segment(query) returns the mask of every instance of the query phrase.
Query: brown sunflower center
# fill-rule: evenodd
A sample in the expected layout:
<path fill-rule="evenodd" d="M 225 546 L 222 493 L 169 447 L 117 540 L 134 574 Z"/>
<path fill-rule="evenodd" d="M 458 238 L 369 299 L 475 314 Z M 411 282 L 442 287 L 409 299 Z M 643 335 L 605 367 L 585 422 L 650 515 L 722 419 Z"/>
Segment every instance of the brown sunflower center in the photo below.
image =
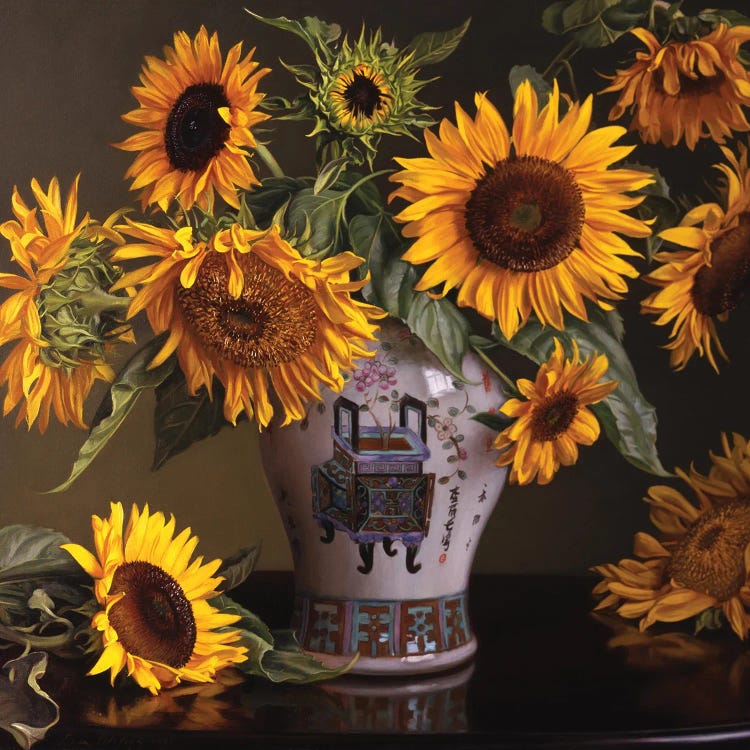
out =
<path fill-rule="evenodd" d="M 570 393 L 562 391 L 549 397 L 534 409 L 531 421 L 531 436 L 533 441 L 540 442 L 552 441 L 564 433 L 572 423 L 578 411 L 579 406 L 577 397 Z"/>
<path fill-rule="evenodd" d="M 196 640 L 196 625 L 191 604 L 178 583 L 162 569 L 143 560 L 121 564 L 114 573 L 109 594 L 125 593 L 124 597 L 110 608 L 109 620 L 119 640 L 128 653 L 177 668 L 183 667 L 192 655 Z"/>
<path fill-rule="evenodd" d="M 289 279 L 280 271 L 268 265 L 253 254 L 239 255 L 238 262 L 244 278 L 243 292 L 236 300 L 228 292 L 229 275 L 224 258 L 219 253 L 211 253 L 203 263 L 193 286 L 189 289 L 179 288 L 178 301 L 185 317 L 203 344 L 223 359 L 229 360 L 240 366 L 253 368 L 272 367 L 295 360 L 313 345 L 317 332 L 317 319 L 313 295 L 301 282 Z"/>
<path fill-rule="evenodd" d="M 534 272 L 552 268 L 567 258 L 576 247 L 580 238 L 585 216 L 585 207 L 581 190 L 571 172 L 555 162 L 536 156 L 524 156 L 500 161 L 478 181 L 466 205 L 465 220 L 467 230 L 475 246 L 482 256 L 502 267 L 513 271 Z"/>
<path fill-rule="evenodd" d="M 356 117 L 364 117 L 371 120 L 376 110 L 380 109 L 384 96 L 383 92 L 371 77 L 359 71 L 355 71 L 352 75 L 352 79 L 344 88 L 342 94 L 347 111 Z"/>
<path fill-rule="evenodd" d="M 693 590 L 713 596 L 720 601 L 726 601 L 738 593 L 745 580 L 744 550 L 750 541 L 750 504 L 746 501 L 735 501 L 702 514 L 685 534 L 675 544 L 668 570 L 669 575 L 678 583 Z"/>
<path fill-rule="evenodd" d="M 202 83 L 188 86 L 177 100 L 170 111 L 165 129 L 165 147 L 168 158 L 173 168 L 182 171 L 198 171 L 203 169 L 208 163 L 224 146 L 230 131 L 229 125 L 219 116 L 218 108 L 230 106 L 223 87 L 219 84 Z"/>
<path fill-rule="evenodd" d="M 703 315 L 713 316 L 734 310 L 740 303 L 750 287 L 750 213 L 742 213 L 739 218 L 739 224 L 720 235 L 711 244 L 711 265 L 701 268 L 696 274 L 692 289 L 692 298 L 696 309 Z"/>
<path fill-rule="evenodd" d="M 712 75 L 705 75 L 697 70 L 693 71 L 694 77 L 687 74 L 679 69 L 677 73 L 678 77 L 679 92 L 676 96 L 688 98 L 701 97 L 715 92 L 720 88 L 726 77 L 719 69 Z M 669 96 L 673 95 L 665 91 L 664 86 L 664 71 L 660 68 L 655 71 L 654 76 L 656 87 Z"/>

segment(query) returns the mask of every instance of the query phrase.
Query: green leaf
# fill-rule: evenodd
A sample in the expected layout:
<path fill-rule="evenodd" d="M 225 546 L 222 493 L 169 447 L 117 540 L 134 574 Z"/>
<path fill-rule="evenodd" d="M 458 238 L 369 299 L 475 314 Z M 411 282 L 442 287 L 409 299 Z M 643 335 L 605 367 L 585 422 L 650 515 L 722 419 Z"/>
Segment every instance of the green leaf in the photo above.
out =
<path fill-rule="evenodd" d="M 82 446 L 69 476 L 64 482 L 48 492 L 54 493 L 63 491 L 69 488 L 115 434 L 135 405 L 142 392 L 149 388 L 155 388 L 167 379 L 175 367 L 176 361 L 173 356 L 156 368 L 149 369 L 148 365 L 160 350 L 167 336 L 166 332 L 150 341 L 134 354 L 117 375 L 99 409 L 88 437 Z"/>
<path fill-rule="evenodd" d="M 349 239 L 353 252 L 366 260 L 371 275 L 369 283 L 363 291 L 366 301 L 379 306 L 393 316 L 403 319 L 407 317 L 416 295 L 413 289 L 418 277 L 418 273 L 413 265 L 399 259 L 404 249 L 401 236 L 393 223 L 385 213 L 374 216 L 357 215 L 353 218 L 349 226 Z"/>
<path fill-rule="evenodd" d="M 0 672 L 0 727 L 11 734 L 20 746 L 28 750 L 38 741 L 43 739 L 49 729 L 59 721 L 59 708 L 52 698 L 40 688 L 38 681 L 45 673 L 47 665 L 47 654 L 42 652 L 31 652 L 20 657 L 7 661 Z"/>
<path fill-rule="evenodd" d="M 490 414 L 489 412 L 478 412 L 470 418 L 486 426 L 495 432 L 501 432 L 512 422 L 511 418 L 500 412 Z"/>
<path fill-rule="evenodd" d="M 432 299 L 425 293 L 417 293 L 406 319 L 407 325 L 438 358 L 441 362 L 454 376 L 463 379 L 462 360 L 469 347 L 470 324 L 466 318 L 453 303 L 446 298 L 440 299 Z"/>
<path fill-rule="evenodd" d="M 228 614 L 236 615 L 241 618 L 237 623 L 232 625 L 230 629 L 237 629 L 242 631 L 243 637 L 247 634 L 252 634 L 256 639 L 260 639 L 266 642 L 273 648 L 274 642 L 274 637 L 270 630 L 260 617 L 245 608 L 226 595 L 222 594 L 210 600 L 210 604 L 223 613 Z"/>
<path fill-rule="evenodd" d="M 336 183 L 340 176 L 346 169 L 350 160 L 346 157 L 340 157 L 327 163 L 319 172 L 313 187 L 313 193 L 316 195 L 327 189 L 332 187 Z"/>
<path fill-rule="evenodd" d="M 341 27 L 337 24 L 329 24 L 316 17 L 305 16 L 301 21 L 281 17 L 275 18 L 265 18 L 245 8 L 246 12 L 258 20 L 276 28 L 290 32 L 302 38 L 311 48 L 315 52 L 327 47 L 331 43 L 336 41 L 341 36 Z"/>
<path fill-rule="evenodd" d="M 189 393 L 187 382 L 181 369 L 177 368 L 156 389 L 156 405 L 154 414 L 155 448 L 152 470 L 157 470 L 170 458 L 185 450 L 195 442 L 217 434 L 221 428 L 230 424 L 223 416 L 223 390 L 216 382 L 212 398 L 204 386 L 194 397 Z"/>
<path fill-rule="evenodd" d="M 275 683 L 289 682 L 296 684 L 304 684 L 337 677 L 349 671 L 358 659 L 359 654 L 355 654 L 350 662 L 339 668 L 331 668 L 327 667 L 304 651 L 299 644 L 294 634 L 290 629 L 283 631 L 273 631 L 274 641 L 274 648 L 265 652 L 260 663 L 252 666 L 249 670 L 245 670 L 245 666 L 251 664 L 247 662 L 238 666 L 241 670 L 262 676 Z"/>
<path fill-rule="evenodd" d="M 524 80 L 529 80 L 537 95 L 540 108 L 545 105 L 552 91 L 552 87 L 534 67 L 530 65 L 516 65 L 511 68 L 508 78 L 511 90 L 514 97 L 518 88 Z"/>
<path fill-rule="evenodd" d="M 502 344 L 540 364 L 548 359 L 553 349 L 553 339 L 558 337 L 570 355 L 573 340 L 577 341 L 582 354 L 587 355 L 595 351 L 607 356 L 610 365 L 605 377 L 619 381 L 618 388 L 603 401 L 591 407 L 602 425 L 608 438 L 626 459 L 641 470 L 660 476 L 671 476 L 664 468 L 659 459 L 656 446 L 657 417 L 654 407 L 648 403 L 639 388 L 634 370 L 622 345 L 608 328 L 593 316 L 590 324 L 566 314 L 564 330 L 558 331 L 550 327 L 542 328 L 537 320 L 531 319 L 509 342 L 495 325 L 494 333 Z"/>
<path fill-rule="evenodd" d="M 651 7 L 652 0 L 558 0 L 547 7 L 542 16 L 542 26 L 552 34 L 566 34 L 583 46 L 592 48 L 606 46 L 612 43 L 625 33 L 645 22 Z"/>
<path fill-rule="evenodd" d="M 293 244 L 304 257 L 320 259 L 334 255 L 342 249 L 342 242 L 339 224 L 341 216 L 341 201 L 345 199 L 343 192 L 328 190 L 315 194 L 312 188 L 303 188 L 292 197 L 287 210 L 285 219 L 287 232 L 295 239 Z"/>
<path fill-rule="evenodd" d="M 713 25 L 723 22 L 729 26 L 750 25 L 750 17 L 739 11 L 731 9 L 707 9 L 697 14 L 699 19 Z"/>
<path fill-rule="evenodd" d="M 0 529 L 0 583 L 5 584 L 32 581 L 44 578 L 81 577 L 82 573 L 80 566 L 59 546 L 70 541 L 66 536 L 56 530 L 27 525 L 10 525 Z"/>
<path fill-rule="evenodd" d="M 261 552 L 261 544 L 247 547 L 241 549 L 231 556 L 225 559 L 216 575 L 225 579 L 221 586 L 222 591 L 226 592 L 231 590 L 245 581 L 253 571 Z"/>
<path fill-rule="evenodd" d="M 257 226 L 264 228 L 269 228 L 275 214 L 301 189 L 310 185 L 310 181 L 285 177 L 280 178 L 272 177 L 263 180 L 261 186 L 244 194 L 244 200 L 248 209 L 251 213 Z"/>
<path fill-rule="evenodd" d="M 418 34 L 408 43 L 402 52 L 402 57 L 414 53 L 409 62 L 409 66 L 418 68 L 437 63 L 444 60 L 453 53 L 468 29 L 472 18 L 467 18 L 461 26 L 442 32 L 429 32 Z"/>

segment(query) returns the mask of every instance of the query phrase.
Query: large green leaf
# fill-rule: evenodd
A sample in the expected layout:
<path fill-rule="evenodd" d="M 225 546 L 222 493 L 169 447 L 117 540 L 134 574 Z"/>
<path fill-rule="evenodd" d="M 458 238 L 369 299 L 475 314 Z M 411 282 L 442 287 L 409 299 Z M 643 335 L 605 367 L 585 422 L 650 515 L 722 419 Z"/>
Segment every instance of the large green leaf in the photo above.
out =
<path fill-rule="evenodd" d="M 572 341 L 576 340 L 581 351 L 584 356 L 595 351 L 607 355 L 609 362 L 607 378 L 619 381 L 618 388 L 602 402 L 592 406 L 609 439 L 626 459 L 641 470 L 660 476 L 670 476 L 659 460 L 656 445 L 657 419 L 655 409 L 645 398 L 639 388 L 634 370 L 624 348 L 613 333 L 603 313 L 591 309 L 591 322 L 587 323 L 571 316 L 566 316 L 565 329 L 561 331 L 548 327 L 544 328 L 535 320 L 530 320 L 509 342 L 495 325 L 495 335 L 502 344 L 540 364 L 548 359 L 553 349 L 555 338 L 559 339 L 569 354 L 572 350 Z"/>
<path fill-rule="evenodd" d="M 79 565 L 59 546 L 70 541 L 63 533 L 50 529 L 27 525 L 10 525 L 0 529 L 0 583 L 7 584 L 33 581 L 44 578 L 80 577 L 82 572 Z"/>
<path fill-rule="evenodd" d="M 414 37 L 406 46 L 402 52 L 403 57 L 413 52 L 410 65 L 414 67 L 421 67 L 441 62 L 453 53 L 468 29 L 472 18 L 468 18 L 460 26 L 446 31 L 421 33 Z"/>
<path fill-rule="evenodd" d="M 276 28 L 293 33 L 303 39 L 314 52 L 322 51 L 331 43 L 339 39 L 341 32 L 341 27 L 337 24 L 329 24 L 316 17 L 305 16 L 300 20 L 289 19 L 285 17 L 269 18 L 263 17 L 249 10 L 245 9 L 251 16 L 260 21 Z"/>
<path fill-rule="evenodd" d="M 173 356 L 156 368 L 149 369 L 148 365 L 160 350 L 166 338 L 165 333 L 150 341 L 134 354 L 115 378 L 98 411 L 88 437 L 80 449 L 69 476 L 65 481 L 48 492 L 61 492 L 69 488 L 115 434 L 135 405 L 143 390 L 155 388 L 167 379 L 175 367 L 176 361 Z"/>
<path fill-rule="evenodd" d="M 261 185 L 255 189 L 244 194 L 244 203 L 252 215 L 255 224 L 262 228 L 268 228 L 276 213 L 300 190 L 305 187 L 309 187 L 311 183 L 309 180 L 300 180 L 288 177 L 271 177 L 263 180 Z"/>
<path fill-rule="evenodd" d="M 617 40 L 620 36 L 645 22 L 652 4 L 652 0 L 559 0 L 546 7 L 542 17 L 542 25 L 548 31 L 555 34 L 566 34 L 582 46 L 591 48 L 606 46 Z"/>
<path fill-rule="evenodd" d="M 38 681 L 45 673 L 47 665 L 47 654 L 42 652 L 32 652 L 6 662 L 0 673 L 0 727 L 11 734 L 20 746 L 27 750 L 44 737 L 49 729 L 59 721 L 59 708 L 52 698 L 39 686 Z"/>
<path fill-rule="evenodd" d="M 177 367 L 156 389 L 156 406 L 154 414 L 155 450 L 152 470 L 158 470 L 167 460 L 185 450 L 195 442 L 217 434 L 221 428 L 230 424 L 224 417 L 223 412 L 224 392 L 216 382 L 212 398 L 204 386 L 194 397 L 189 393 L 187 382 L 181 369 Z"/>
<path fill-rule="evenodd" d="M 222 594 L 210 600 L 211 605 L 226 614 L 236 615 L 240 617 L 239 621 L 230 627 L 233 629 L 241 630 L 244 639 L 248 634 L 252 634 L 255 643 L 259 639 L 265 641 L 272 649 L 274 645 L 274 638 L 268 626 L 263 622 L 259 616 L 248 610 L 225 594 Z"/>

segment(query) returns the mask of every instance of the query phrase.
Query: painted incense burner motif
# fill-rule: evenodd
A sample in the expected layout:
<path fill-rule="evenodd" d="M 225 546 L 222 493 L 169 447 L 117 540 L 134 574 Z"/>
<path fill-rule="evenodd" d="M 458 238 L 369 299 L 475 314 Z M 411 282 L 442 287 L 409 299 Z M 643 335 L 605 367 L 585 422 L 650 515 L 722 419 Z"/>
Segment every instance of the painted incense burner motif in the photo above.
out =
<path fill-rule="evenodd" d="M 306 420 L 261 434 L 261 456 L 268 481 L 285 525 L 295 566 L 296 597 L 294 627 L 303 646 L 331 664 L 361 655 L 353 671 L 372 674 L 418 673 L 445 670 L 469 658 L 477 648 L 468 617 L 467 592 L 468 578 L 477 544 L 505 481 L 505 470 L 497 467 L 492 431 L 471 417 L 478 412 L 496 410 L 504 399 L 499 383 L 478 358 L 468 354 L 463 361 L 464 381 L 445 370 L 425 346 L 400 323 L 386 319 L 373 357 L 362 362 L 340 394 L 325 392 L 323 401 L 310 407 Z"/>
<path fill-rule="evenodd" d="M 427 408 L 425 403 L 406 394 L 398 402 L 399 425 L 386 428 L 375 425 L 360 425 L 358 405 L 343 396 L 334 401 L 333 458 L 321 465 L 312 467 L 313 512 L 326 534 L 320 539 L 330 545 L 337 530 L 345 532 L 358 545 L 363 564 L 357 568 L 362 574 L 372 571 L 375 545 L 381 542 L 386 555 L 391 557 L 398 554 L 392 543 L 399 540 L 406 548 L 406 568 L 410 574 L 417 573 L 422 566 L 414 562 L 423 539 L 428 534 L 435 479 L 434 473 L 424 473 L 423 464 L 430 456 L 427 440 Z M 415 429 L 409 427 L 412 418 Z"/>

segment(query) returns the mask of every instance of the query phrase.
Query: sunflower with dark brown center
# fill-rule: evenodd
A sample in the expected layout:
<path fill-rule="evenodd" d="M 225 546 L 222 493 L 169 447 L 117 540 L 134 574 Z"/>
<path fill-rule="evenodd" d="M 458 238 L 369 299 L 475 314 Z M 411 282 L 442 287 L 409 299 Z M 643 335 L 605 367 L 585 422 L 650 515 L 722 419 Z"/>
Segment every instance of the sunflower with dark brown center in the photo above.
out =
<path fill-rule="evenodd" d="M 145 309 L 154 333 L 170 333 L 151 365 L 156 367 L 175 352 L 192 394 L 204 386 L 210 393 L 215 376 L 225 388 L 224 417 L 234 424 L 242 410 L 262 428 L 268 425 L 273 414 L 268 386 L 273 388 L 285 413 L 284 424 L 305 418 L 307 401 L 320 398 L 321 383 L 337 391 L 343 387 L 345 374 L 353 370 L 356 358 L 373 356 L 366 344 L 374 339 L 377 328 L 372 321 L 385 315 L 380 309 L 357 301 L 350 295 L 363 287 L 367 280 L 350 281 L 350 272 L 363 262 L 349 251 L 321 261 L 308 260 L 281 238 L 277 227 L 264 231 L 245 230 L 237 223 L 203 241 L 193 241 L 193 228 L 160 229 L 144 223 L 130 222 L 120 230 L 136 242 L 119 248 L 115 256 L 120 260 L 142 257 L 157 258 L 153 264 L 124 275 L 117 287 L 140 286 L 129 309 L 130 318 Z"/>
<path fill-rule="evenodd" d="M 730 483 L 720 482 L 714 465 L 710 480 L 691 469 L 689 476 L 678 469 L 677 473 L 697 495 L 697 506 L 672 487 L 661 485 L 651 487 L 645 501 L 651 506 L 650 519 L 661 533 L 660 538 L 639 531 L 634 537 L 634 553 L 640 560 L 625 559 L 616 564 L 599 565 L 593 569 L 604 577 L 593 592 L 603 597 L 595 609 L 614 607 L 625 618 L 640 618 L 640 629 L 644 630 L 656 622 L 676 622 L 696 616 L 708 609 L 720 608 L 736 635 L 745 640 L 750 626 L 750 590 L 747 563 L 747 551 L 750 544 L 750 495 L 732 490 Z M 718 487 L 720 492 L 708 492 Z"/>
<path fill-rule="evenodd" d="M 373 126 L 387 121 L 393 105 L 393 94 L 384 74 L 365 63 L 359 63 L 349 70 L 341 72 L 333 81 L 328 96 L 331 106 L 333 123 L 347 130 L 356 131 L 369 129 Z"/>
<path fill-rule="evenodd" d="M 690 249 L 671 252 L 659 252 L 654 257 L 662 266 L 642 278 L 660 289 L 643 301 L 642 312 L 658 315 L 655 325 L 672 325 L 671 339 L 666 348 L 672 350 L 671 365 L 681 371 L 696 351 L 707 358 L 714 369 L 719 372 L 713 349 L 714 344 L 721 357 L 727 358 L 718 337 L 714 320 L 725 321 L 730 313 L 741 303 L 750 287 L 750 176 L 747 160 L 747 148 L 740 145 L 740 159 L 726 148 L 721 148 L 728 162 L 716 165 L 726 179 L 726 210 L 716 203 L 702 204 L 687 213 L 679 226 L 659 233 L 662 239 Z"/>
<path fill-rule="evenodd" d="M 587 406 L 602 400 L 617 387 L 617 381 L 601 381 L 608 368 L 608 361 L 605 355 L 594 355 L 581 361 L 577 343 L 573 341 L 573 357 L 567 360 L 560 340 L 555 339 L 554 349 L 548 361 L 540 365 L 535 382 L 525 379 L 517 380 L 516 387 L 526 400 L 512 398 L 503 404 L 500 411 L 516 420 L 498 435 L 494 443 L 495 448 L 502 451 L 497 462 L 498 466 L 511 465 L 510 482 L 526 485 L 536 479 L 539 484 L 549 483 L 561 465 L 574 465 L 578 458 L 578 444 L 591 445 L 598 438 L 600 431 L 598 420 Z"/>
<path fill-rule="evenodd" d="M 222 614 L 207 602 L 217 595 L 216 587 L 223 579 L 214 576 L 221 563 L 220 559 L 203 565 L 202 558 L 190 561 L 198 541 L 187 528 L 176 537 L 174 516 L 167 522 L 162 513 L 150 513 L 147 504 L 142 511 L 133 506 L 127 527 L 123 533 L 124 515 L 121 503 L 112 503 L 109 519 L 92 516 L 96 556 L 78 544 L 62 545 L 93 579 L 95 596 L 104 609 L 93 617 L 92 626 L 103 633 L 103 652 L 89 674 L 96 674 L 109 670 L 111 681 L 124 669 L 141 686 L 153 693 L 181 682 L 210 682 L 220 669 L 246 660 L 246 648 L 234 645 L 240 638 L 239 632 L 226 627 L 240 620 L 239 616 Z"/>
<path fill-rule="evenodd" d="M 684 138 L 689 149 L 693 150 L 699 139 L 708 137 L 720 144 L 735 131 L 745 132 L 750 128 L 743 109 L 750 104 L 750 75 L 738 57 L 739 47 L 750 39 L 750 27 L 739 25 L 730 27 L 720 22 L 708 35 L 687 41 L 671 41 L 662 45 L 650 31 L 640 28 L 630 31 L 647 47 L 647 51 L 636 52 L 634 64 L 612 76 L 612 84 L 600 93 L 621 92 L 617 102 L 610 112 L 609 120 L 619 120 L 629 108 L 633 116 L 629 129 L 638 130 L 644 142 L 675 146 Z"/>
<path fill-rule="evenodd" d="M 177 199 L 186 210 L 196 203 L 206 208 L 216 190 L 229 205 L 239 207 L 236 188 L 247 189 L 258 183 L 248 159 L 256 143 L 251 128 L 269 117 L 256 109 L 263 98 L 257 91 L 258 82 L 269 70 L 260 69 L 250 53 L 241 59 L 242 43 L 232 46 L 223 63 L 217 35 L 210 36 L 202 26 L 193 41 L 184 31 L 174 34 L 174 46 L 165 48 L 166 60 L 147 57 L 140 77 L 142 85 L 131 89 L 141 107 L 124 115 L 124 121 L 145 129 L 117 145 L 123 150 L 140 152 L 125 175 L 133 178 L 131 190 L 141 190 L 140 198 L 143 206 L 155 203 L 166 211 L 171 200 Z"/>
<path fill-rule="evenodd" d="M 437 136 L 425 130 L 425 140 L 430 158 L 396 159 L 404 169 L 389 178 L 403 185 L 392 193 L 412 203 L 395 218 L 404 223 L 403 236 L 417 239 L 402 257 L 415 265 L 429 263 L 415 287 L 425 291 L 442 284 L 442 295 L 458 286 L 458 304 L 472 307 L 487 318 L 497 320 L 504 335 L 510 339 L 534 312 L 541 322 L 562 330 L 564 310 L 587 321 L 586 298 L 606 307 L 628 290 L 624 277 L 637 277 L 637 271 L 620 256 L 637 255 L 619 235 L 644 238 L 651 233 L 647 225 L 623 212 L 638 205 L 644 198 L 625 195 L 654 181 L 651 175 L 640 171 L 609 168 L 628 154 L 633 148 L 611 145 L 626 132 L 624 128 L 612 127 L 589 131 L 592 97 L 571 105 L 561 120 L 559 116 L 560 95 L 556 82 L 547 104 L 540 109 L 531 82 L 525 81 L 517 90 L 512 137 L 499 113 L 484 95 L 475 95 L 477 111 L 474 120 L 456 103 L 456 125 L 443 119 Z"/>

